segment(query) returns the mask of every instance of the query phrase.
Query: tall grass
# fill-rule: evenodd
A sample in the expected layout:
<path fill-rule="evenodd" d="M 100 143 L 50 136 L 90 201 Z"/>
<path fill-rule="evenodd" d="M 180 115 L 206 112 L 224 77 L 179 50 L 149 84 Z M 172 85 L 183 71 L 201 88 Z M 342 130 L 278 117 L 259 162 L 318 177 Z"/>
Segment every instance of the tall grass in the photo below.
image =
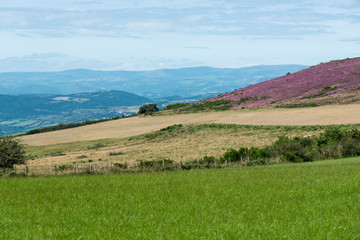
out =
<path fill-rule="evenodd" d="M 146 174 L 128 174 L 118 175 L 22 178 L 12 178 L 0 179 L 0 239 L 356 239 L 360 237 L 360 174 L 360 158 L 353 158 L 310 163 L 292 164 L 234 169 L 190 171 L 186 172 L 170 172 Z"/>

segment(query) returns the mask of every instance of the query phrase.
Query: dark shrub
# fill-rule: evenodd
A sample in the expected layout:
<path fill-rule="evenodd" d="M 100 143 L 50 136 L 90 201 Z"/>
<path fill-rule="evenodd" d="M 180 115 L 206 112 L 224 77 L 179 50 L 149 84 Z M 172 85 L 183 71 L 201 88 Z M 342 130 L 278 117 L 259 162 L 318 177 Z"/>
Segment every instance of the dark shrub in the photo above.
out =
<path fill-rule="evenodd" d="M 67 170 L 67 169 L 71 170 L 75 167 L 73 165 L 67 164 L 61 164 L 63 165 L 59 165 L 58 169 L 61 171 Z"/>
<path fill-rule="evenodd" d="M 272 155 L 270 151 L 268 149 L 264 148 L 257 148 L 253 147 L 249 149 L 248 154 L 249 158 L 253 160 L 264 159 L 270 158 Z"/>
<path fill-rule="evenodd" d="M 141 106 L 138 112 L 138 114 L 142 114 L 149 115 L 153 114 L 155 112 L 159 111 L 159 107 L 158 109 L 157 104 L 148 104 Z"/>
<path fill-rule="evenodd" d="M 303 162 L 303 159 L 294 154 L 290 152 L 286 152 L 284 157 L 285 157 L 286 160 L 290 162 L 298 163 Z"/>
<path fill-rule="evenodd" d="M 348 137 L 343 138 L 339 143 L 339 150 L 341 149 L 342 152 L 342 156 L 347 157 L 360 155 L 360 141 L 357 139 L 346 136 Z"/>
<path fill-rule="evenodd" d="M 246 148 L 242 148 L 238 151 L 234 149 L 230 149 L 227 151 L 225 153 L 221 158 L 220 160 L 222 163 L 226 161 L 231 162 L 233 162 L 240 161 L 241 157 L 245 157 L 248 151 L 248 149 Z"/>
<path fill-rule="evenodd" d="M 317 142 L 318 146 L 319 146 L 333 142 L 338 142 L 343 136 L 343 131 L 341 131 L 341 129 L 337 127 L 332 127 L 334 128 L 330 128 L 326 129 L 323 133 L 321 133 L 317 139 Z"/>
<path fill-rule="evenodd" d="M 309 161 L 313 161 L 314 157 L 314 154 L 312 149 L 313 147 L 314 142 L 312 138 L 308 137 L 296 137 L 292 139 L 288 137 L 282 136 L 280 137 L 279 137 L 277 141 L 270 147 L 274 153 L 272 153 L 276 156 L 282 156 L 286 158 L 286 153 L 289 152 L 295 155 L 300 158 L 304 161 L 308 162 Z"/>
<path fill-rule="evenodd" d="M 206 156 L 203 158 L 203 162 L 206 163 L 215 163 L 216 159 L 214 156 Z"/>
<path fill-rule="evenodd" d="M 22 144 L 17 140 L 12 137 L 8 136 L 6 136 L 0 138 L 0 168 L 12 168 L 14 164 L 24 164 L 25 162 L 24 152 L 24 148 Z"/>

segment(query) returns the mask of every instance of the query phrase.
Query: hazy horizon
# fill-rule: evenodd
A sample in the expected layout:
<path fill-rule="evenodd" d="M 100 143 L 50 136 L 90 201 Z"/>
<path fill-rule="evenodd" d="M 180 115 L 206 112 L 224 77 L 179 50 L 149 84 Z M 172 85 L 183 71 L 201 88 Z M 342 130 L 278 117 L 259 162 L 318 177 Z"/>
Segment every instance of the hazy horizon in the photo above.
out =
<path fill-rule="evenodd" d="M 100 71 L 109 72 L 113 71 L 115 72 L 117 71 L 122 72 L 120 71 L 129 72 L 148 72 L 166 70 L 178 70 L 182 69 L 203 68 L 224 69 L 239 69 L 243 68 L 245 69 L 250 67 L 273 66 L 298 66 L 311 67 L 310 65 L 292 64 L 280 64 L 276 65 L 270 64 L 253 64 L 251 65 L 247 65 L 236 67 L 219 67 L 203 66 L 199 66 L 180 67 L 176 67 L 170 68 L 172 67 L 164 68 L 157 68 L 145 70 L 138 69 L 138 70 L 115 69 L 111 70 L 108 69 L 82 68 L 65 69 L 61 70 L 35 71 L 18 71 L 2 72 L 0 71 L 1 74 L 12 73 L 35 73 L 58 72 L 77 71 L 81 71 L 79 70 L 88 71 Z"/>

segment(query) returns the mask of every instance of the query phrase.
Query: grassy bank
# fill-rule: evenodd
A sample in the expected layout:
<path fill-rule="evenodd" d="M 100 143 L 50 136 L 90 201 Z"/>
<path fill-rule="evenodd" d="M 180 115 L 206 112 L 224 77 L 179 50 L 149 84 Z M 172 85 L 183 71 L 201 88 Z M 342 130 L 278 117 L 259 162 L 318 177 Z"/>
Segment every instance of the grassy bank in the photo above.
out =
<path fill-rule="evenodd" d="M 360 174 L 360 157 L 319 162 L 230 169 L 142 174 L 44 177 L 34 178 L 12 178 L 0 179 L 0 239 L 40 239 L 44 238 L 59 239 L 355 239 L 360 236 Z"/>
<path fill-rule="evenodd" d="M 176 162 L 203 158 L 205 156 L 212 156 L 219 158 L 228 150 L 232 148 L 237 149 L 241 147 L 262 147 L 273 143 L 282 135 L 291 137 L 298 136 L 308 136 L 317 135 L 332 126 L 259 126 L 228 124 L 200 124 L 198 125 L 173 125 L 160 130 L 136 136 L 124 138 L 107 139 L 92 141 L 84 141 L 43 146 L 27 146 L 26 151 L 27 165 L 36 172 L 41 171 L 42 167 L 52 167 L 67 164 L 71 164 L 75 166 L 75 163 L 84 164 L 90 162 L 94 164 L 127 163 L 133 166 L 137 160 L 146 161 L 156 161 L 162 159 L 170 159 Z M 343 125 L 339 127 L 345 130 L 359 127 L 359 125 Z M 24 170 L 25 166 L 18 166 L 18 170 Z"/>

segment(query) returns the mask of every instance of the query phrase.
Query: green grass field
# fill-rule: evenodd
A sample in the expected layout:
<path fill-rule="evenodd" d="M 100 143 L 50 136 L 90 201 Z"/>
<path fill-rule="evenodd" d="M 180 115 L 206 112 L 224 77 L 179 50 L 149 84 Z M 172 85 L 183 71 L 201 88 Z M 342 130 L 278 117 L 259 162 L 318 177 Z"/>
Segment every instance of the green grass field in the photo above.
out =
<path fill-rule="evenodd" d="M 10 178 L 0 179 L 0 239 L 360 239 L 360 157 L 310 163 L 278 165 L 227 169 L 135 174 Z"/>

